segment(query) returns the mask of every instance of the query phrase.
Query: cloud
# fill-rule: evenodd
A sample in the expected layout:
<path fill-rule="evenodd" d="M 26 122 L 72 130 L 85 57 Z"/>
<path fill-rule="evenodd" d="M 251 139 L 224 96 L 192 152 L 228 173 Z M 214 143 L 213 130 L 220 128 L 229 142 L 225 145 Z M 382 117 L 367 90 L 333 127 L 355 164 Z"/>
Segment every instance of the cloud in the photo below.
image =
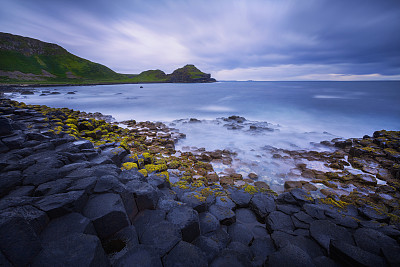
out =
<path fill-rule="evenodd" d="M 307 79 L 396 79 L 400 73 L 400 2 L 396 0 L 376 1 L 353 0 L 345 1 L 315 0 L 302 1 L 284 0 L 259 0 L 247 1 L 243 0 L 197 1 L 191 0 L 127 1 L 85 0 L 81 1 L 19 0 L 2 0 L 3 7 L 0 11 L 0 30 L 60 44 L 74 54 L 108 66 L 117 71 L 128 73 L 137 73 L 146 69 L 159 68 L 167 72 L 188 63 L 193 63 L 205 71 L 210 72 L 218 79 L 272 79 L 276 80 Z"/>

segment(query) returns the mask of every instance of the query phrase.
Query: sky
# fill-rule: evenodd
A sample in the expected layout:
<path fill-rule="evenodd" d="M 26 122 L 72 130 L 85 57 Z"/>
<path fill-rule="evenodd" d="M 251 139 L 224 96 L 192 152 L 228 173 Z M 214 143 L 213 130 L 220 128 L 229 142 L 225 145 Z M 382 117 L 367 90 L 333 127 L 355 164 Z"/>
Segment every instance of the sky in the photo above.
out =
<path fill-rule="evenodd" d="M 0 0 L 0 31 L 33 38 L 59 44 L 73 54 L 107 66 L 120 73 L 137 73 L 150 69 L 160 69 L 168 73 L 187 64 L 194 64 L 203 71 L 209 73 L 218 80 L 393 80 L 400 80 L 400 0 L 211 0 L 35 0 Z"/>

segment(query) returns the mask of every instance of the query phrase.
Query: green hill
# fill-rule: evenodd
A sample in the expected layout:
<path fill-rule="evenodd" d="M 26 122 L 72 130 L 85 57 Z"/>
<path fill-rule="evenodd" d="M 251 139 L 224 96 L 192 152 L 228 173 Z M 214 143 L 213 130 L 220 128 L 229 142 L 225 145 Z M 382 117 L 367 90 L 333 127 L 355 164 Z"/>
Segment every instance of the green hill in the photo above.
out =
<path fill-rule="evenodd" d="M 163 83 L 186 82 L 190 83 L 195 82 L 215 82 L 215 79 L 211 78 L 210 75 L 202 72 L 193 65 L 187 65 L 182 68 L 176 70 L 170 74 L 166 74 L 160 70 L 148 70 L 136 75 L 134 74 L 121 74 L 117 73 L 103 65 L 81 58 L 70 53 L 60 46 L 31 38 L 14 35 L 0 32 L 0 84 L 89 84 L 112 83 Z"/>
<path fill-rule="evenodd" d="M 46 43 L 35 39 L 4 33 L 0 33 L 0 82 L 9 82 L 34 81 L 39 83 L 46 82 L 60 82 L 77 83 L 93 81 L 109 81 L 123 78 L 123 76 L 100 64 L 94 63 L 88 60 L 75 56 L 56 44 Z"/>

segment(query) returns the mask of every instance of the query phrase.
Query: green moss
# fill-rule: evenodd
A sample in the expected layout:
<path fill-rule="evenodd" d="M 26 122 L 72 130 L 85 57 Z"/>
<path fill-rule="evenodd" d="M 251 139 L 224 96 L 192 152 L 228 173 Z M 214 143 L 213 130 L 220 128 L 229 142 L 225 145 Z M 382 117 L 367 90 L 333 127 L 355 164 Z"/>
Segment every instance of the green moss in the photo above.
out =
<path fill-rule="evenodd" d="M 125 162 L 127 163 L 123 163 L 121 169 L 123 170 L 127 170 L 138 169 L 138 167 L 136 163 L 130 162 Z"/>
<path fill-rule="evenodd" d="M 142 169 L 138 171 L 146 177 L 148 176 L 148 173 L 146 169 Z"/>

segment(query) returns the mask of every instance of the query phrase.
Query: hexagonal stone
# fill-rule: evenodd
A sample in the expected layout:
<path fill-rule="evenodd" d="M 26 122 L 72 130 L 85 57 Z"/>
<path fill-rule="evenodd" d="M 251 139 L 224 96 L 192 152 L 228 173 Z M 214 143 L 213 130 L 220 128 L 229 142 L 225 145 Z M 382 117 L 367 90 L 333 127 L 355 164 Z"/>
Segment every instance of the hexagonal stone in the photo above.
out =
<path fill-rule="evenodd" d="M 231 240 L 229 234 L 220 228 L 216 230 L 216 231 L 205 234 L 206 237 L 208 237 L 213 240 L 217 243 L 219 249 L 221 250 L 226 247 Z"/>
<path fill-rule="evenodd" d="M 102 242 L 105 253 L 108 254 L 112 264 L 113 264 L 125 255 L 129 251 L 135 247 L 139 244 L 138 236 L 134 226 L 130 225 L 122 229 L 108 239 Z"/>
<path fill-rule="evenodd" d="M 160 257 L 155 249 L 145 245 L 138 245 L 131 249 L 115 262 L 112 266 L 121 267 L 133 266 L 148 267 L 162 267 L 162 263 Z"/>
<path fill-rule="evenodd" d="M 97 236 L 82 234 L 73 234 L 52 242 L 48 243 L 35 259 L 33 260 L 32 265 L 33 267 L 40 266 L 109 266 L 109 262 L 105 254 L 100 241 Z"/>
<path fill-rule="evenodd" d="M 55 219 L 50 222 L 41 234 L 40 237 L 43 243 L 46 243 L 60 239 L 68 235 L 75 233 L 81 233 L 86 234 L 97 235 L 97 234 L 91 221 L 87 218 L 78 213 L 71 213 Z"/>
<path fill-rule="evenodd" d="M 233 202 L 239 207 L 247 207 L 249 204 L 252 197 L 252 195 L 242 189 L 232 188 L 232 187 L 227 189 Z"/>
<path fill-rule="evenodd" d="M 352 245 L 346 242 L 339 240 L 332 240 L 330 243 L 330 257 L 346 266 L 372 266 L 370 267 L 379 266 L 385 266 L 385 262 L 384 259 L 372 253 L 365 251 L 358 247 Z"/>
<path fill-rule="evenodd" d="M 156 209 L 159 198 L 159 190 L 155 188 L 147 183 L 138 181 L 135 180 L 128 183 L 126 185 L 128 191 L 134 194 L 136 201 L 137 206 L 140 212 L 141 211 L 147 209 Z"/>
<path fill-rule="evenodd" d="M 326 219 L 325 213 L 325 209 L 317 204 L 305 204 L 304 203 L 303 208 L 307 214 L 316 219 L 318 219 L 323 220 L 321 219 Z"/>
<path fill-rule="evenodd" d="M 42 248 L 40 240 L 33 229 L 24 218 L 20 217 L 10 217 L 0 216 L 0 249 L 11 263 L 16 266 L 25 266 L 39 253 Z"/>
<path fill-rule="evenodd" d="M 139 238 L 140 239 L 142 235 L 148 227 L 154 224 L 156 224 L 162 221 L 165 221 L 166 213 L 165 211 L 161 210 L 145 210 L 141 212 L 135 217 L 133 224 L 135 227 L 138 234 Z"/>
<path fill-rule="evenodd" d="M 241 254 L 243 258 L 245 258 L 249 261 L 251 261 L 253 257 L 252 253 L 248 245 L 246 245 L 240 242 L 233 241 L 227 246 L 227 250 L 229 250 L 235 253 Z"/>
<path fill-rule="evenodd" d="M 151 225 L 146 229 L 141 237 L 139 237 L 142 244 L 148 245 L 156 249 L 159 255 L 163 256 L 173 248 L 178 242 L 182 240 L 181 232 L 179 228 L 175 225 L 166 221 L 164 221 L 156 224 Z"/>
<path fill-rule="evenodd" d="M 255 238 L 250 247 L 251 250 L 254 258 L 253 261 L 257 266 L 262 266 L 268 257 L 270 255 L 276 251 L 274 244 L 271 238 L 269 237 L 265 237 L 267 238 Z"/>
<path fill-rule="evenodd" d="M 206 199 L 199 193 L 197 192 L 187 192 L 185 193 L 184 193 L 180 199 L 180 200 L 188 205 L 194 209 L 199 212 L 203 212 L 206 211 L 207 207 Z"/>
<path fill-rule="evenodd" d="M 213 260 L 209 266 L 214 267 L 228 266 L 231 267 L 248 267 L 252 266 L 251 262 L 240 253 L 238 252 L 227 249 L 221 251 L 214 260 Z"/>
<path fill-rule="evenodd" d="M 22 205 L 24 206 L 11 207 L 1 212 L 1 216 L 10 217 L 20 217 L 24 218 L 27 223 L 31 226 L 37 235 L 39 235 L 49 222 L 49 219 L 45 212 L 42 211 L 30 205 Z"/>
<path fill-rule="evenodd" d="M 166 220 L 176 225 L 181 229 L 183 241 L 192 242 L 196 237 L 200 235 L 199 221 L 199 217 L 197 211 L 187 206 L 181 206 L 174 208 L 167 213 Z"/>
<path fill-rule="evenodd" d="M 345 228 L 338 226 L 330 221 L 326 220 L 316 220 L 310 224 L 310 233 L 313 238 L 324 248 L 329 252 L 329 245 L 331 240 L 340 240 L 349 244 L 354 245 L 353 237 L 349 231 Z"/>
<path fill-rule="evenodd" d="M 364 228 L 360 228 L 355 231 L 354 236 L 355 241 L 357 245 L 357 246 L 366 251 L 379 255 L 381 251 L 382 248 L 390 247 L 389 248 L 399 247 L 399 246 L 395 240 L 380 232 L 372 229 Z"/>
<path fill-rule="evenodd" d="M 216 199 L 216 203 L 214 204 L 221 206 L 226 207 L 233 210 L 236 206 L 236 205 L 229 197 L 225 196 L 217 196 Z"/>
<path fill-rule="evenodd" d="M 199 248 L 191 244 L 184 241 L 180 241 L 163 259 L 164 267 L 185 267 L 189 266 L 198 267 L 205 267 L 209 265 L 204 254 Z"/>
<path fill-rule="evenodd" d="M 87 200 L 87 196 L 84 191 L 69 191 L 71 192 L 56 194 L 52 195 L 43 197 L 42 199 L 36 202 L 36 206 L 43 211 L 45 211 L 50 218 L 56 218 L 71 212 L 80 212 L 84 206 Z"/>
<path fill-rule="evenodd" d="M 225 225 L 229 225 L 235 222 L 236 220 L 236 216 L 234 212 L 231 209 L 224 207 L 216 205 L 212 205 L 209 209 L 209 212 L 215 216 L 220 222 L 220 223 Z"/>
<path fill-rule="evenodd" d="M 199 214 L 199 218 L 200 228 L 201 234 L 204 234 L 215 231 L 220 227 L 220 225 L 219 221 L 215 216 L 208 212 L 204 212 Z"/>
<path fill-rule="evenodd" d="M 250 244 L 254 237 L 253 233 L 244 225 L 236 222 L 228 227 L 228 234 L 230 235 L 232 242 L 240 242 L 246 245 L 247 246 Z"/>
<path fill-rule="evenodd" d="M 192 244 L 198 247 L 202 250 L 206 257 L 209 263 L 210 262 L 211 262 L 218 253 L 219 253 L 220 249 L 216 241 L 208 237 L 202 236 L 198 236 L 192 243 Z"/>
<path fill-rule="evenodd" d="M 172 209 L 179 206 L 186 205 L 185 203 L 171 199 L 166 198 L 162 197 L 163 198 L 160 198 L 157 205 L 157 209 L 164 210 L 162 211 L 168 212 Z"/>
<path fill-rule="evenodd" d="M 270 255 L 268 261 L 268 266 L 305 266 L 303 267 L 315 266 L 311 258 L 308 254 L 298 247 L 294 245 L 290 244 L 287 245 L 276 252 Z"/>
<path fill-rule="evenodd" d="M 288 231 L 292 231 L 294 230 L 294 226 L 290 216 L 281 212 L 277 211 L 273 211 L 268 215 L 267 220 L 266 226 L 268 230 L 270 233 L 276 230 Z"/>
<path fill-rule="evenodd" d="M 107 194 L 92 195 L 84 209 L 83 214 L 90 219 L 91 219 L 98 235 L 102 239 L 107 238 L 123 228 L 129 225 L 129 221 L 121 198 L 118 194 L 110 193 L 105 193 Z"/>
<path fill-rule="evenodd" d="M 250 206 L 253 210 L 259 217 L 264 219 L 269 213 L 276 210 L 275 201 L 273 197 L 271 195 L 263 193 L 259 193 L 254 195 L 252 199 L 251 198 Z"/>
<path fill-rule="evenodd" d="M 371 220 L 375 220 L 380 222 L 384 222 L 389 220 L 389 216 L 382 212 L 381 212 L 375 208 L 368 205 L 365 205 L 361 207 L 360 206 L 359 210 L 362 215 Z"/>

